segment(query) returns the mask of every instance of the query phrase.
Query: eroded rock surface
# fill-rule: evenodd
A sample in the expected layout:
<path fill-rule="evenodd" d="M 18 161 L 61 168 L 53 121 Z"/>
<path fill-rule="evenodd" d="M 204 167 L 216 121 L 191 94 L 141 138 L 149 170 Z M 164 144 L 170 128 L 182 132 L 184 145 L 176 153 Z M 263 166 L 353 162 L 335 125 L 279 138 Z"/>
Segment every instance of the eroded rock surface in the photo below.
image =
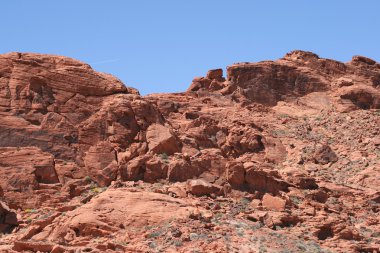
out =
<path fill-rule="evenodd" d="M 351 62 L 345 63 L 321 58 L 312 52 L 292 51 L 279 60 L 254 63 L 237 63 L 228 67 L 225 78 L 222 69 L 210 70 L 205 77 L 196 77 L 185 93 L 141 95 L 134 89 L 126 87 L 120 80 L 107 74 L 95 72 L 88 64 L 60 56 L 22 53 L 0 55 L 0 233 L 0 252 L 7 252 L 215 252 L 379 252 L 380 164 L 380 64 L 364 56 L 354 56 Z"/>

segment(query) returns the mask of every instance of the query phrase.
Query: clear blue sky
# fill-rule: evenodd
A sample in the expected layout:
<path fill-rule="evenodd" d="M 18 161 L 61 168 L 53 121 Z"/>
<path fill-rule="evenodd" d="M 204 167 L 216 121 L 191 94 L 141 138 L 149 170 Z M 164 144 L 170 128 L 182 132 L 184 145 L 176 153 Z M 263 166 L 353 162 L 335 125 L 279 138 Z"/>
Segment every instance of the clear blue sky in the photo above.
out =
<path fill-rule="evenodd" d="M 277 1 L 271 0 L 260 1 L 248 0 L 191 0 L 187 1 L 175 0 L 67 0 L 63 1 L 41 0 L 2 0 L 1 5 L 0 54 L 12 51 L 45 53 L 69 56 L 91 64 L 96 70 L 113 74 L 121 79 L 125 84 L 139 89 L 142 94 L 157 92 L 169 92 L 184 91 L 195 76 L 203 76 L 207 70 L 214 68 L 223 68 L 235 62 L 275 59 L 294 49 L 299 49 L 313 51 L 322 57 L 336 59 L 342 61 L 349 61 L 353 55 L 360 54 L 380 61 L 380 0 L 320 0 L 316 1 L 300 0 Z"/>

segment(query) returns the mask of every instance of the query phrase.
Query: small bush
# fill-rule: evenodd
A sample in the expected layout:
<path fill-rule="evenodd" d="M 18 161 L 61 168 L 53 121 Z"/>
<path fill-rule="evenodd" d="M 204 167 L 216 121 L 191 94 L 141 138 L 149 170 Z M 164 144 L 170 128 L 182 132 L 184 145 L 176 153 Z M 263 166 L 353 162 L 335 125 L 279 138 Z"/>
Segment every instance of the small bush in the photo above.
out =
<path fill-rule="evenodd" d="M 34 209 L 28 209 L 30 208 L 24 210 L 26 211 L 24 212 L 29 213 L 37 213 L 37 210 L 33 208 Z"/>
<path fill-rule="evenodd" d="M 189 235 L 191 241 L 198 240 L 199 238 L 198 234 L 194 233 L 190 233 L 190 237 Z"/>
<path fill-rule="evenodd" d="M 164 163 L 169 163 L 169 156 L 165 153 L 161 153 L 163 154 L 158 155 L 161 159 L 162 161 L 163 159 Z"/>
<path fill-rule="evenodd" d="M 98 187 L 93 187 L 95 188 L 91 188 L 91 192 L 96 193 L 94 194 L 98 194 L 104 192 L 107 188 L 106 187 L 102 188 Z"/>
<path fill-rule="evenodd" d="M 170 157 L 165 153 L 161 153 L 163 154 L 160 154 L 161 159 L 166 160 Z"/>
<path fill-rule="evenodd" d="M 277 116 L 281 119 L 287 118 L 289 118 L 291 117 L 287 114 L 281 114 Z"/>
<path fill-rule="evenodd" d="M 157 247 L 157 244 L 154 242 L 150 242 L 149 245 L 149 247 L 153 249 Z"/>
<path fill-rule="evenodd" d="M 182 243 L 183 242 L 177 239 L 176 238 L 173 242 L 173 244 L 177 247 L 179 247 L 183 245 Z"/>
<path fill-rule="evenodd" d="M 85 181 L 89 183 L 92 182 L 92 178 L 91 180 L 90 176 L 86 176 L 84 179 Z"/>
<path fill-rule="evenodd" d="M 154 232 L 153 232 L 148 235 L 148 238 L 155 238 L 160 236 L 163 232 L 164 231 L 158 230 Z"/>

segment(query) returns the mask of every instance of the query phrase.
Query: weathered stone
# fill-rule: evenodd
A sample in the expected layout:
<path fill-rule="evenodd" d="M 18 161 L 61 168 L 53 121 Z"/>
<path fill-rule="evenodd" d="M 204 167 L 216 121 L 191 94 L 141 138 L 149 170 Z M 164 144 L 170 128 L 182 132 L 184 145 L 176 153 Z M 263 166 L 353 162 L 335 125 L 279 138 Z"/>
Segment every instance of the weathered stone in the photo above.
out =
<path fill-rule="evenodd" d="M 317 163 L 322 164 L 333 163 L 339 160 L 338 159 L 338 158 L 334 151 L 332 150 L 330 146 L 326 145 L 321 145 L 323 146 L 318 147 L 314 154 L 314 158 L 316 162 Z"/>
<path fill-rule="evenodd" d="M 283 199 L 279 197 L 272 196 L 269 194 L 265 194 L 262 200 L 262 206 L 268 210 L 279 211 L 284 211 L 286 207 L 286 200 Z"/>
<path fill-rule="evenodd" d="M 167 177 L 169 181 L 185 181 L 194 177 L 200 174 L 200 169 L 193 166 L 192 166 L 190 162 L 185 160 L 175 160 L 170 162 L 168 170 L 168 174 Z"/>
<path fill-rule="evenodd" d="M 12 229 L 18 225 L 17 214 L 8 207 L 4 202 L 0 201 L 0 233 L 8 233 L 12 231 Z"/>
<path fill-rule="evenodd" d="M 272 212 L 264 217 L 263 219 L 265 225 L 271 228 L 277 229 L 279 226 L 280 228 L 287 227 L 291 227 L 297 225 L 301 220 L 298 216 L 290 214 L 283 212 Z"/>
<path fill-rule="evenodd" d="M 150 158 L 147 156 L 140 156 L 133 159 L 127 163 L 119 166 L 121 179 L 124 180 L 133 180 L 135 181 L 143 179 L 146 167 L 146 161 Z"/>
<path fill-rule="evenodd" d="M 212 79 L 210 80 L 215 79 L 219 81 L 224 81 L 223 74 L 223 70 L 221 69 L 215 69 L 213 70 L 209 70 L 207 73 L 206 78 L 210 79 Z"/>
<path fill-rule="evenodd" d="M 376 61 L 373 60 L 367 57 L 361 56 L 353 56 L 352 59 L 351 63 L 355 65 L 361 64 L 365 63 L 364 64 L 372 65 L 376 64 Z"/>
<path fill-rule="evenodd" d="M 88 171 L 90 177 L 94 179 L 99 185 L 103 187 L 109 185 L 111 181 L 115 180 L 117 175 L 117 164 L 115 150 L 109 142 L 99 142 L 96 146 L 92 146 L 86 153 L 84 160 L 85 165 Z"/>
<path fill-rule="evenodd" d="M 232 186 L 237 187 L 238 187 L 243 185 L 245 181 L 245 170 L 242 164 L 237 162 L 231 162 L 226 164 L 226 176 L 227 180 Z"/>
<path fill-rule="evenodd" d="M 51 252 L 54 246 L 55 245 L 47 243 L 41 242 L 23 241 L 15 241 L 14 244 L 13 250 L 17 251 L 18 252 L 24 252 L 28 251 L 37 252 Z"/>
<path fill-rule="evenodd" d="M 17 53 L 0 56 L 0 190 L 0 199 L 12 209 L 0 218 L 0 231 L 13 232 L 1 238 L 0 253 L 21 247 L 23 251 L 82 252 L 149 252 L 159 248 L 181 252 L 195 247 L 204 252 L 227 252 L 234 248 L 249 252 L 255 243 L 247 224 L 259 235 L 280 236 L 285 230 L 268 233 L 263 224 L 274 230 L 287 226 L 287 242 L 272 240 L 260 244 L 271 252 L 283 247 L 295 251 L 315 247 L 345 252 L 378 250 L 375 241 L 379 214 L 378 141 L 380 120 L 376 110 L 379 106 L 380 64 L 362 57 L 355 57 L 352 62 L 344 63 L 320 57 L 313 53 L 296 50 L 278 60 L 255 63 L 237 63 L 227 68 L 227 81 L 220 69 L 209 71 L 205 77 L 195 78 L 187 93 L 163 93 L 140 96 L 136 90 L 124 86 L 117 78 L 96 72 L 86 64 L 65 57 Z M 223 236 L 204 244 L 205 228 Z M 314 245 L 294 243 L 300 233 L 309 241 L 318 239 Z M 317 142 L 328 143 L 331 147 L 315 146 Z M 168 235 L 174 237 L 175 241 L 166 241 Z M 355 227 L 364 227 L 360 234 Z M 244 217 L 250 220 L 249 224 L 242 221 Z M 227 245 L 222 238 L 230 238 Z"/>
<path fill-rule="evenodd" d="M 267 193 L 277 194 L 281 191 L 287 191 L 289 186 L 289 184 L 282 180 L 279 176 L 277 172 L 273 170 L 259 169 L 255 167 L 252 167 L 246 170 L 245 180 L 248 184 L 251 190 L 255 190 L 263 192 L 269 192 Z"/>
<path fill-rule="evenodd" d="M 200 179 L 196 179 L 198 180 L 189 180 L 188 183 L 188 191 L 192 194 L 196 196 L 200 196 L 213 194 L 221 194 L 222 189 L 212 184 Z"/>
<path fill-rule="evenodd" d="M 175 194 L 175 196 L 183 198 L 187 197 L 186 186 L 185 187 L 184 183 L 176 183 L 169 187 L 167 191 L 170 193 Z"/>
<path fill-rule="evenodd" d="M 154 182 L 159 179 L 163 179 L 166 178 L 167 174 L 168 166 L 167 161 L 165 161 L 161 158 L 155 156 L 150 159 L 146 161 L 146 167 L 144 175 L 144 181 L 149 182 Z"/>
<path fill-rule="evenodd" d="M 147 130 L 146 136 L 148 144 L 149 150 L 157 154 L 165 154 L 170 155 L 176 152 L 179 152 L 180 150 L 179 144 L 176 137 L 173 135 L 169 128 L 159 124 L 151 124 Z"/>

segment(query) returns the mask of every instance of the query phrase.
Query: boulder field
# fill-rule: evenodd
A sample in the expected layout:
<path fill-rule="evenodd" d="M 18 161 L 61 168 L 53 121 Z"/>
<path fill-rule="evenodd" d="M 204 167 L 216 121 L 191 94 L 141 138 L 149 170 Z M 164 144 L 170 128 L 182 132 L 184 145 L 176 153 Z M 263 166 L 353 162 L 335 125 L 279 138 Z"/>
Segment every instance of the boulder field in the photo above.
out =
<path fill-rule="evenodd" d="M 50 252 L 54 253 L 99 252 L 380 252 L 380 63 L 362 56 L 355 56 L 347 63 L 321 58 L 314 53 L 297 50 L 286 54 L 282 59 L 252 63 L 236 63 L 227 67 L 226 77 L 221 69 L 210 70 L 205 77 L 195 77 L 186 92 L 178 93 L 163 93 L 141 96 L 137 90 L 126 86 L 118 78 L 94 70 L 87 64 L 66 57 L 29 53 L 12 53 L 0 55 L 0 252 Z"/>

